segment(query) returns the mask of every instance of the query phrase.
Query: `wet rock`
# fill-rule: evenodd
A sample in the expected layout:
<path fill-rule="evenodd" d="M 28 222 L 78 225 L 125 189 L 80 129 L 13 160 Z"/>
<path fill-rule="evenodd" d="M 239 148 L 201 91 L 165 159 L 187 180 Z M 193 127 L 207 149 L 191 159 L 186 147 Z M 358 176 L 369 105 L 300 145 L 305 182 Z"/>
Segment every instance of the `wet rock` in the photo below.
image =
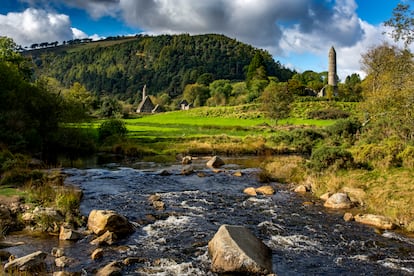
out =
<path fill-rule="evenodd" d="M 101 248 L 97 248 L 99 249 L 94 250 L 92 254 L 91 255 L 91 259 L 94 260 L 100 259 L 103 258 L 104 254 L 104 250 Z"/>
<path fill-rule="evenodd" d="M 77 241 L 78 240 L 82 238 L 83 236 L 81 233 L 70 228 L 66 227 L 62 225 L 60 229 L 59 238 L 61 240 Z"/>
<path fill-rule="evenodd" d="M 308 186 L 302 185 L 297 186 L 294 190 L 294 192 L 299 193 L 307 193 L 309 191 L 307 187 Z"/>
<path fill-rule="evenodd" d="M 120 237 L 133 233 L 134 229 L 133 225 L 129 222 L 127 218 L 119 214 L 114 211 L 108 210 L 92 210 L 89 215 L 88 220 L 88 229 L 92 231 L 97 235 L 101 235 L 106 232 L 109 231 L 115 234 Z"/>
<path fill-rule="evenodd" d="M 157 201 L 161 200 L 161 196 L 157 194 L 153 194 L 148 197 L 148 201 L 152 203 L 153 201 Z"/>
<path fill-rule="evenodd" d="M 243 175 L 241 171 L 237 171 L 233 173 L 233 176 L 238 177 L 242 177 L 242 175 Z"/>
<path fill-rule="evenodd" d="M 186 156 L 182 158 L 182 163 L 183 165 L 187 165 L 192 163 L 192 157 L 190 156 Z"/>
<path fill-rule="evenodd" d="M 272 269 L 271 250 L 251 233 L 247 228 L 240 226 L 222 225 L 212 239 L 208 244 L 208 249 L 211 260 L 211 271 L 218 273 L 238 273 L 252 275 L 264 275 L 272 273 Z"/>
<path fill-rule="evenodd" d="M 64 249 L 60 248 L 55 248 L 57 247 L 53 248 L 52 247 L 51 254 L 51 255 L 57 258 L 61 258 L 60 257 L 64 256 Z"/>
<path fill-rule="evenodd" d="M 197 175 L 198 177 L 202 178 L 208 176 L 203 172 L 198 172 Z"/>
<path fill-rule="evenodd" d="M 161 170 L 159 173 L 160 176 L 170 176 L 172 173 L 170 171 L 163 169 L 165 170 Z"/>
<path fill-rule="evenodd" d="M 346 193 L 336 193 L 329 197 L 328 200 L 324 203 L 324 207 L 328 208 L 337 209 L 347 209 L 352 207 L 353 205 L 351 201 Z"/>
<path fill-rule="evenodd" d="M 349 222 L 349 221 L 353 221 L 354 219 L 354 217 L 352 213 L 346 212 L 348 213 L 345 213 L 343 217 L 344 221 Z"/>
<path fill-rule="evenodd" d="M 153 207 L 157 210 L 161 210 L 159 211 L 165 210 L 165 203 L 161 201 L 155 201 L 151 204 L 153 204 Z"/>
<path fill-rule="evenodd" d="M 160 196 L 157 194 L 152 194 L 148 199 L 148 200 L 156 210 L 162 211 L 165 210 L 165 203 L 161 201 L 161 196 Z"/>
<path fill-rule="evenodd" d="M 148 261 L 148 259 L 140 257 L 129 257 L 123 260 L 123 262 L 124 265 L 131 265 L 139 263 L 144 263 Z"/>
<path fill-rule="evenodd" d="M 190 175 L 194 173 L 194 169 L 192 165 L 185 165 L 181 170 L 181 174 L 184 175 Z"/>
<path fill-rule="evenodd" d="M 267 186 L 262 186 L 258 188 L 256 188 L 256 193 L 258 194 L 267 195 L 271 195 L 275 194 L 275 191 L 273 187 L 269 185 L 265 185 Z"/>
<path fill-rule="evenodd" d="M 206 167 L 213 168 L 218 168 L 224 165 L 225 165 L 225 163 L 220 157 L 216 156 L 213 157 L 208 161 L 206 165 L 208 166 Z"/>
<path fill-rule="evenodd" d="M 354 217 L 355 221 L 364 224 L 373 226 L 379 229 L 386 230 L 392 230 L 398 227 L 397 226 L 397 225 L 391 221 L 392 220 L 388 218 L 383 216 L 370 214 L 359 214 Z"/>
<path fill-rule="evenodd" d="M 75 260 L 66 256 L 63 256 L 55 259 L 55 263 L 56 267 L 62 268 L 67 266 L 72 263 L 76 261 Z"/>
<path fill-rule="evenodd" d="M 5 264 L 4 269 L 7 272 L 13 272 L 20 271 L 31 272 L 35 271 L 38 272 L 45 271 L 46 267 L 45 259 L 47 256 L 47 254 L 41 251 L 38 251 L 20 258 L 15 259 Z"/>
<path fill-rule="evenodd" d="M 331 192 L 328 192 L 320 196 L 320 199 L 324 201 L 327 201 L 329 198 L 330 197 L 333 195 Z"/>
<path fill-rule="evenodd" d="M 0 261 L 3 261 L 8 260 L 11 255 L 11 253 L 7 251 L 3 250 L 0 250 Z"/>
<path fill-rule="evenodd" d="M 102 268 L 97 271 L 96 276 L 122 276 L 122 272 L 123 264 L 120 262 L 115 261 L 108 264 Z"/>
<path fill-rule="evenodd" d="M 249 188 L 245 188 L 243 192 L 244 193 L 250 196 L 255 196 L 257 195 L 256 190 L 256 189 L 252 187 L 247 187 Z"/>
<path fill-rule="evenodd" d="M 249 187 L 244 189 L 243 193 L 244 193 L 250 196 L 257 196 L 258 194 L 265 195 L 271 195 L 275 194 L 275 191 L 273 187 L 269 185 L 265 185 L 267 186 L 262 186 L 257 188 Z"/>
<path fill-rule="evenodd" d="M 114 244 L 117 240 L 117 237 L 115 233 L 108 231 L 106 232 L 90 242 L 90 244 L 95 245 L 110 245 Z"/>
<path fill-rule="evenodd" d="M 2 248 L 6 248 L 18 246 L 26 244 L 23 242 L 14 242 L 0 241 L 0 249 Z"/>

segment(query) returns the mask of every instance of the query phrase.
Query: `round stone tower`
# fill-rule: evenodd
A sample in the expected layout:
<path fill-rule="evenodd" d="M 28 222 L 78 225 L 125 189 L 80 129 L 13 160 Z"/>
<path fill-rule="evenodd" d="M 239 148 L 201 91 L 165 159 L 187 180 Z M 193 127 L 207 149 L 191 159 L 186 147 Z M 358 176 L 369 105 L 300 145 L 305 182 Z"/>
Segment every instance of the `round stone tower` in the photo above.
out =
<path fill-rule="evenodd" d="M 328 77 L 328 85 L 335 87 L 333 88 L 337 87 L 337 73 L 336 56 L 336 52 L 333 46 L 332 46 L 329 52 L 329 58 Z"/>

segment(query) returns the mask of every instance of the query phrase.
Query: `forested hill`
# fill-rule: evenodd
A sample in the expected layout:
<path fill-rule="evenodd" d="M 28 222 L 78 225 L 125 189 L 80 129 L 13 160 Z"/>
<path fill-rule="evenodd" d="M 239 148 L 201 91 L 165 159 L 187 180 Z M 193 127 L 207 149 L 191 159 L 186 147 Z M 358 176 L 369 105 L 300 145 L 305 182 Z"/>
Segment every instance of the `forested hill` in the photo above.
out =
<path fill-rule="evenodd" d="M 56 78 L 64 85 L 68 87 L 75 82 L 81 83 L 89 90 L 98 94 L 117 94 L 122 99 L 133 99 L 146 83 L 149 94 L 156 94 L 160 92 L 166 92 L 173 97 L 181 94 L 186 84 L 195 83 L 200 76 L 206 73 L 212 74 L 214 79 L 244 80 L 246 68 L 257 51 L 261 52 L 267 67 L 267 75 L 274 76 L 281 80 L 288 80 L 292 75 L 292 71 L 283 67 L 279 62 L 275 62 L 268 52 L 261 50 L 222 35 L 209 34 L 192 36 L 185 34 L 181 35 L 139 36 L 132 38 L 119 38 L 103 41 L 61 46 L 31 51 L 27 51 L 26 55 L 31 55 L 37 66 L 37 74 L 50 76 Z"/>

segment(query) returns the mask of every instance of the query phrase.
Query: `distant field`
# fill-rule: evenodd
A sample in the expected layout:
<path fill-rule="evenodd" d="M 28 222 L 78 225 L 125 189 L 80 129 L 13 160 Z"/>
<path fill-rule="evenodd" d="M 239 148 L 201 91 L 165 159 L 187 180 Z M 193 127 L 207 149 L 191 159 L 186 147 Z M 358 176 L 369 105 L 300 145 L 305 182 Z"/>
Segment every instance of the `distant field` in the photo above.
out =
<path fill-rule="evenodd" d="M 265 135 L 274 131 L 275 122 L 269 119 L 261 117 L 253 112 L 235 112 L 234 108 L 214 108 L 210 107 L 208 108 L 198 108 L 193 110 L 168 112 L 151 115 L 146 115 L 140 118 L 125 120 L 131 138 L 155 138 L 160 137 L 164 138 L 193 137 L 201 137 L 221 135 L 223 134 L 236 137 L 243 137 L 249 135 Z M 321 127 L 333 124 L 335 120 L 315 120 L 292 118 L 278 121 L 278 126 L 289 125 L 311 125 Z"/>

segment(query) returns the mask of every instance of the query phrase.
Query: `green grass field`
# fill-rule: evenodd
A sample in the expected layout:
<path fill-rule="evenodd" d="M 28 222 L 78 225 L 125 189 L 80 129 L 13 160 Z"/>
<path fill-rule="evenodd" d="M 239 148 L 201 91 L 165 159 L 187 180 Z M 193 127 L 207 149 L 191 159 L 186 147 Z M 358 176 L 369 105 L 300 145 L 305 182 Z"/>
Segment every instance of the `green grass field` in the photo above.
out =
<path fill-rule="evenodd" d="M 175 111 L 143 116 L 139 118 L 125 120 L 126 125 L 129 132 L 129 137 L 137 139 L 142 138 L 150 139 L 161 138 L 178 138 L 182 137 L 189 138 L 193 137 L 196 138 L 210 136 L 225 135 L 235 137 L 244 137 L 250 135 L 261 135 L 266 136 L 274 131 L 278 128 L 282 128 L 287 125 L 302 126 L 312 126 L 323 127 L 333 124 L 335 120 L 315 120 L 296 118 L 291 118 L 279 121 L 277 125 L 272 120 L 262 117 L 256 112 L 238 112 L 232 108 L 210 108 L 199 108 L 186 111 Z"/>

